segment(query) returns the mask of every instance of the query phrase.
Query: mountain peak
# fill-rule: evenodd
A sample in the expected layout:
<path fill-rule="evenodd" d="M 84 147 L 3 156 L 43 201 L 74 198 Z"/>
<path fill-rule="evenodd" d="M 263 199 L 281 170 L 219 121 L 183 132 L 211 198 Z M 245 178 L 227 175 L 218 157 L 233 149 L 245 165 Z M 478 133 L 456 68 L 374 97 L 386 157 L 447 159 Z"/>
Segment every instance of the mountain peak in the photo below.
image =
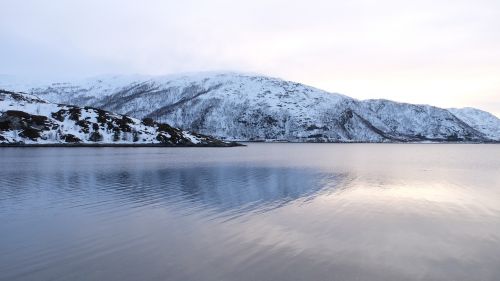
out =
<path fill-rule="evenodd" d="M 480 141 L 499 140 L 498 133 L 492 134 L 491 129 L 472 123 L 445 109 L 426 105 L 417 105 L 386 100 L 367 100 L 361 101 L 339 94 L 332 93 L 291 81 L 259 75 L 229 72 L 202 72 L 159 76 L 108 76 L 93 78 L 78 82 L 58 83 L 26 89 L 20 89 L 55 102 L 95 107 L 139 118 L 146 117 L 178 127 L 229 140 L 260 140 L 314 142 L 373 142 L 414 141 Z"/>

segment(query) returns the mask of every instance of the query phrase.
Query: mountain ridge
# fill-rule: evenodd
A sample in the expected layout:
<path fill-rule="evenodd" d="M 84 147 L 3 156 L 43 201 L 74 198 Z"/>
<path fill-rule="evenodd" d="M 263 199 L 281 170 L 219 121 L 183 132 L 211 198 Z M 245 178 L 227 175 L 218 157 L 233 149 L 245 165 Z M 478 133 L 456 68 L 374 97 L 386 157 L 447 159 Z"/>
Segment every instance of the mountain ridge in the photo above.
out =
<path fill-rule="evenodd" d="M 233 73 L 212 73 L 204 73 L 140 77 L 111 76 L 107 78 L 95 78 L 82 83 L 54 83 L 50 85 L 20 89 L 49 100 L 86 106 L 91 106 L 140 118 L 148 117 L 160 122 L 165 122 L 181 128 L 229 140 L 250 141 L 342 142 L 378 142 L 451 141 L 484 142 L 500 140 L 500 132 L 496 132 L 495 119 L 491 119 L 493 125 L 484 127 L 476 123 L 470 124 L 464 120 L 465 112 L 461 119 L 448 110 L 428 105 L 418 105 L 381 99 L 359 100 L 344 95 L 328 92 L 302 84 L 271 77 Z"/>

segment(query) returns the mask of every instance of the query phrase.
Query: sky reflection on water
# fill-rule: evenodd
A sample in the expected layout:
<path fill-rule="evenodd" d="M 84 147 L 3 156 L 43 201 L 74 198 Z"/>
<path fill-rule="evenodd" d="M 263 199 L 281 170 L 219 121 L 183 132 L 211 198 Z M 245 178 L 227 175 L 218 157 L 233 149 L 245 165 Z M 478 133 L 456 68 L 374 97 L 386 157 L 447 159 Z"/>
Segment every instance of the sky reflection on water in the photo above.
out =
<path fill-rule="evenodd" d="M 500 147 L 493 145 L 376 145 L 252 144 L 246 148 L 216 149 L 0 149 L 0 253 L 0 280 L 496 280 L 500 273 Z"/>

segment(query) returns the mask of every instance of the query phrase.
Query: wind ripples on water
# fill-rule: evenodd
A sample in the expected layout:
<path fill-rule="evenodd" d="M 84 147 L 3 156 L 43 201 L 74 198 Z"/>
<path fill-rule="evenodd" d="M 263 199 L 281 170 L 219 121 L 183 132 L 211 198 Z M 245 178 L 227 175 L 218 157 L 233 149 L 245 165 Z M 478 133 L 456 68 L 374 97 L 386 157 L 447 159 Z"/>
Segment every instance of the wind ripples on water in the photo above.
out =
<path fill-rule="evenodd" d="M 498 146 L 368 145 L 251 144 L 247 147 L 226 149 L 95 149 L 1 149 L 0 157 L 0 280 L 329 280 L 494 280 L 499 274 L 500 254 L 500 156 Z"/>

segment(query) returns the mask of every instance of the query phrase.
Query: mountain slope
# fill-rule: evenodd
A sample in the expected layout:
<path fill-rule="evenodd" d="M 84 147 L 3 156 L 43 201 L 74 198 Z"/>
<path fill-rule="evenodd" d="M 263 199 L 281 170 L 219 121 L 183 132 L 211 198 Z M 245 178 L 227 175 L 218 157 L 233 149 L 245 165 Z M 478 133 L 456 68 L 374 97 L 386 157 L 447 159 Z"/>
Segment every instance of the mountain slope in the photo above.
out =
<path fill-rule="evenodd" d="M 23 90 L 52 101 L 91 106 L 140 118 L 149 117 L 161 122 L 165 122 L 184 129 L 191 130 L 225 139 L 238 140 L 258 140 L 356 142 L 429 141 L 489 141 L 485 135 L 462 121 L 445 109 L 422 105 L 413 105 L 381 100 L 359 101 L 343 95 L 330 93 L 311 87 L 296 83 L 268 77 L 229 73 L 203 73 L 194 75 L 182 75 L 158 77 L 132 76 L 111 76 L 70 83 L 57 83 L 46 86 L 30 87 Z"/>
<path fill-rule="evenodd" d="M 221 142 L 212 138 L 190 133 L 146 119 L 142 121 L 122 115 L 115 114 L 98 109 L 88 107 L 82 108 L 73 106 L 50 103 L 35 96 L 5 91 L 0 90 L 0 144 L 115 144 L 153 144 L 174 146 L 179 145 L 189 146 L 200 145 L 229 146 L 229 144 Z"/>
<path fill-rule="evenodd" d="M 444 139 L 447 141 L 480 140 L 484 138 L 483 134 L 474 129 L 448 111 L 443 109 L 427 105 L 417 105 L 404 103 L 400 103 L 386 100 L 366 100 L 362 102 L 362 108 L 361 112 L 365 113 L 365 118 L 385 133 L 385 135 L 395 139 L 426 140 L 432 140 L 439 141 Z"/>
<path fill-rule="evenodd" d="M 500 119 L 493 115 L 487 112 L 478 109 L 472 108 L 459 108 L 461 109 L 453 108 L 449 109 L 449 111 L 462 120 L 478 131 L 482 132 L 487 137 L 495 140 L 500 141 Z"/>

